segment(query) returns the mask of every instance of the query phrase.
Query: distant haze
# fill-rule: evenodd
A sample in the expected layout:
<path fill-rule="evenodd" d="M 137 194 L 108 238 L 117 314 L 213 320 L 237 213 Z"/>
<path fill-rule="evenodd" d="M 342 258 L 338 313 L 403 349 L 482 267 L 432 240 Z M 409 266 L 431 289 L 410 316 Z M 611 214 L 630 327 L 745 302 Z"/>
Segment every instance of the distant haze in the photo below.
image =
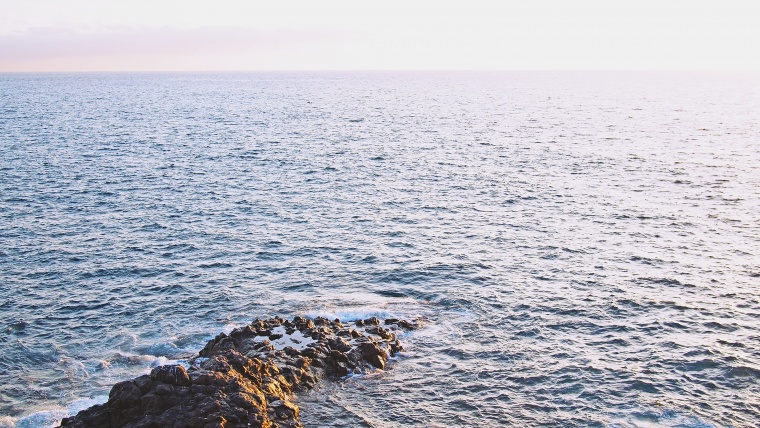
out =
<path fill-rule="evenodd" d="M 252 70 L 419 69 L 430 70 L 557 69 L 760 70 L 760 1 L 715 0 L 603 1 L 599 0 L 463 1 L 443 1 L 279 0 L 275 2 L 226 0 L 216 1 L 185 1 L 3 0 L 0 11 L 0 71 L 143 71 Z"/>

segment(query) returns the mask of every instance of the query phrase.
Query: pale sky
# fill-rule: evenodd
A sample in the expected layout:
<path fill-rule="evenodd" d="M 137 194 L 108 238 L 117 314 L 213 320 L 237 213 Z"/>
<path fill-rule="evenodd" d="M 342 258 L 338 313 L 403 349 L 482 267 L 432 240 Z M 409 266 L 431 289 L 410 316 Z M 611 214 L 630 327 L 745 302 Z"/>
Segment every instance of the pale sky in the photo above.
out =
<path fill-rule="evenodd" d="M 180 1 L 156 0 L 0 0 L 0 71 L 166 71 L 201 70 L 409 70 L 611 69 L 684 70 L 760 70 L 760 0 L 529 0 L 521 1 L 451 0 L 380 0 L 234 0 Z"/>

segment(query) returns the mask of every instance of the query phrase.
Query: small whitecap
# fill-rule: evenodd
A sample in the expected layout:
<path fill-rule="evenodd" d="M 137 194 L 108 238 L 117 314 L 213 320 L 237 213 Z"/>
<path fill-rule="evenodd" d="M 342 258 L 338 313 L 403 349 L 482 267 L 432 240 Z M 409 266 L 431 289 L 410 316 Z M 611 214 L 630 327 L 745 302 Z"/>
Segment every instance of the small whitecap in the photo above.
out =
<path fill-rule="evenodd" d="M 147 350 L 147 354 L 156 356 L 175 355 L 179 352 L 179 348 L 175 344 L 171 342 L 161 342 L 151 345 Z"/>
<path fill-rule="evenodd" d="M 68 404 L 67 408 L 69 415 L 74 415 L 81 411 L 90 407 L 94 405 L 106 403 L 108 399 L 108 395 L 99 395 L 94 397 L 86 398 L 82 398 L 74 401 Z"/>
<path fill-rule="evenodd" d="M 156 367 L 166 365 L 174 365 L 179 364 L 179 360 L 174 359 L 170 359 L 166 357 L 162 356 L 159 356 L 150 361 L 149 366 L 150 367 Z"/>
<path fill-rule="evenodd" d="M 339 319 L 344 322 L 347 322 L 361 320 L 373 317 L 376 317 L 380 319 L 393 318 L 394 314 L 384 309 L 373 307 L 358 307 L 354 308 L 332 311 L 317 311 L 305 313 L 305 316 L 310 318 L 321 317 L 332 319 Z"/>
<path fill-rule="evenodd" d="M 69 412 L 64 409 L 52 409 L 34 413 L 30 415 L 20 418 L 15 421 L 15 425 L 9 425 L 15 428 L 51 428 L 57 426 L 60 422 L 62 418 L 69 416 Z"/>

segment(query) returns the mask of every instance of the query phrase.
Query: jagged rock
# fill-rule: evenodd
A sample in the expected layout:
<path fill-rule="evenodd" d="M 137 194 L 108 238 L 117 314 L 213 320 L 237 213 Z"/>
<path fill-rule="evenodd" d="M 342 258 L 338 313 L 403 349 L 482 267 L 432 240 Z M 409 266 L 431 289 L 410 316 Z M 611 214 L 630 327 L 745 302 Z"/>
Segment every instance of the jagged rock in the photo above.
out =
<path fill-rule="evenodd" d="M 185 368 L 180 365 L 166 365 L 164 366 L 156 367 L 151 372 L 150 377 L 157 381 L 177 385 L 189 386 L 191 383 L 189 376 Z"/>
<path fill-rule="evenodd" d="M 364 325 L 379 325 L 380 322 L 378 318 L 376 317 L 372 317 L 364 320 Z"/>
<path fill-rule="evenodd" d="M 417 326 L 405 320 L 401 320 L 396 324 L 400 327 L 406 330 L 412 330 L 417 328 Z"/>
<path fill-rule="evenodd" d="M 379 327 L 380 321 L 375 317 L 357 321 L 356 327 L 366 327 L 362 332 L 344 325 L 341 321 L 318 317 L 313 320 L 297 316 L 291 321 L 276 318 L 253 321 L 250 325 L 235 329 L 229 335 L 222 333 L 209 341 L 196 357 L 190 359 L 188 368 L 178 365 L 155 367 L 150 374 L 114 385 L 105 404 L 94 406 L 62 421 L 61 427 L 89 428 L 112 428 L 185 427 L 189 428 L 234 427 L 301 428 L 298 407 L 288 399 L 296 392 L 314 386 L 319 378 L 365 372 L 386 367 L 389 356 L 403 350 L 392 329 L 413 329 L 419 325 L 402 320 L 388 319 L 384 323 L 388 328 Z M 293 346 L 276 345 L 280 339 L 285 340 L 297 332 L 315 341 L 304 346 L 293 340 Z"/>

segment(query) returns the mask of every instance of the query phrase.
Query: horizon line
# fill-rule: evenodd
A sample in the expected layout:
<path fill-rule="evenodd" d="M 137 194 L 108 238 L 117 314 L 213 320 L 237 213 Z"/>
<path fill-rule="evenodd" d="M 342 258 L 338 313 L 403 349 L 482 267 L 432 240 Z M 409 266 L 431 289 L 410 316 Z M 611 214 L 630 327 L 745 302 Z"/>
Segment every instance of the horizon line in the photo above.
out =
<path fill-rule="evenodd" d="M 206 73 L 304 73 L 335 72 L 339 73 L 350 72 L 375 72 L 382 73 L 405 72 L 434 73 L 467 73 L 530 72 L 628 72 L 659 73 L 760 73 L 760 69 L 691 69 L 687 68 L 681 69 L 631 68 L 627 69 L 623 68 L 598 68 L 514 68 L 510 69 L 236 69 L 166 70 L 153 70 L 149 69 L 141 70 L 18 70 L 12 71 L 0 70 L 0 74 L 135 74 L 146 74 L 150 73 L 161 74 Z"/>

